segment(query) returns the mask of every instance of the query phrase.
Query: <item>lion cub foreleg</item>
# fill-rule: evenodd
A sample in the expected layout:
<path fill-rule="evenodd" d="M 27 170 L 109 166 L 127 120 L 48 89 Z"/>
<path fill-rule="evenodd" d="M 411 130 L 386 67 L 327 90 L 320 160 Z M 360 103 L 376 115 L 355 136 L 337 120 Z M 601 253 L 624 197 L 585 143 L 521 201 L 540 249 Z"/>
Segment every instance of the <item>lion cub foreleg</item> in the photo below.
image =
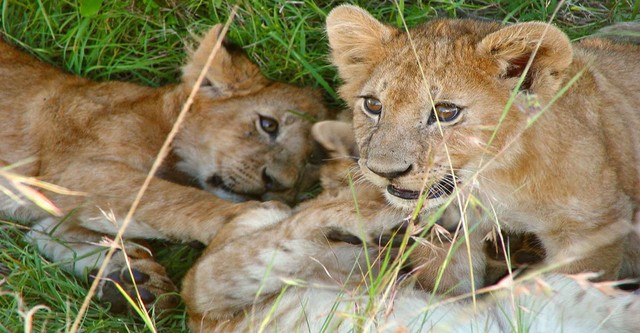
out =
<path fill-rule="evenodd" d="M 404 217 L 393 210 L 381 211 L 378 204 L 362 203 L 357 212 L 352 202 L 333 202 L 329 200 L 305 208 L 288 217 L 267 214 L 242 217 L 228 222 L 184 279 L 182 294 L 188 309 L 192 331 L 243 331 L 260 326 L 265 318 L 272 317 L 268 327 L 284 331 L 289 331 L 301 324 L 300 320 L 305 320 L 305 308 L 303 304 L 308 302 L 309 310 L 316 313 L 327 311 L 324 315 L 330 314 L 331 304 L 341 303 L 336 296 L 342 289 L 347 295 L 361 287 L 367 273 L 376 275 L 380 261 L 377 244 L 379 236 L 385 232 L 385 228 L 398 223 Z M 278 222 L 270 224 L 269 219 Z M 278 302 L 273 301 L 283 295 Z"/>
<path fill-rule="evenodd" d="M 469 207 L 461 209 L 457 204 L 451 203 L 441 212 L 434 212 L 430 218 L 438 217 L 437 222 L 428 232 L 422 231 L 412 237 L 416 242 L 409 257 L 409 263 L 420 289 L 436 294 L 459 295 L 471 292 L 476 289 L 483 287 L 485 282 L 485 272 L 487 264 L 483 249 L 484 239 L 491 230 L 491 224 L 487 222 L 479 210 Z M 422 216 L 423 221 L 428 217 Z"/>
<path fill-rule="evenodd" d="M 601 274 L 599 279 L 606 280 L 612 280 L 618 278 L 623 262 L 623 254 L 625 250 L 626 240 L 630 233 L 631 227 L 627 221 L 611 221 L 594 228 L 581 228 L 578 233 L 573 234 L 570 228 L 572 220 L 563 220 L 561 225 L 565 226 L 567 230 L 545 232 L 537 234 L 547 254 L 545 263 L 551 267 L 558 266 L 557 272 L 567 273 L 592 272 Z"/>
<path fill-rule="evenodd" d="M 144 193 L 123 233 L 124 238 L 165 239 L 183 241 L 197 240 L 207 245 L 211 239 L 226 222 L 253 209 L 259 209 L 263 207 L 286 210 L 285 205 L 274 202 L 261 203 L 253 201 L 234 203 L 219 198 L 202 190 L 154 178 Z M 136 199 L 139 188 L 144 182 L 146 174 L 125 164 L 107 161 L 98 161 L 91 165 L 82 164 L 78 169 L 69 168 L 57 176 L 56 182 L 63 183 L 76 190 L 91 193 L 89 197 L 54 196 L 54 201 L 69 211 L 75 210 L 71 218 L 64 222 L 109 235 L 114 235 L 124 226 L 126 217 Z M 94 173 L 88 173 L 83 169 L 91 169 Z"/>
<path fill-rule="evenodd" d="M 125 241 L 116 245 L 118 249 L 108 263 L 103 277 L 96 292 L 98 297 L 102 300 L 111 303 L 111 310 L 117 312 L 125 312 L 128 308 L 128 302 L 115 285 L 119 284 L 132 299 L 140 299 L 147 307 L 154 303 L 158 309 L 174 308 L 178 300 L 175 294 L 162 295 L 178 291 L 172 281 L 168 278 L 164 268 L 154 260 L 150 250 L 134 242 Z M 26 238 L 34 244 L 42 254 L 54 262 L 81 277 L 88 276 L 91 280 L 95 272 L 102 266 L 109 247 L 108 239 L 103 235 L 81 227 L 68 224 L 61 222 L 54 218 L 46 218 L 35 223 Z"/>

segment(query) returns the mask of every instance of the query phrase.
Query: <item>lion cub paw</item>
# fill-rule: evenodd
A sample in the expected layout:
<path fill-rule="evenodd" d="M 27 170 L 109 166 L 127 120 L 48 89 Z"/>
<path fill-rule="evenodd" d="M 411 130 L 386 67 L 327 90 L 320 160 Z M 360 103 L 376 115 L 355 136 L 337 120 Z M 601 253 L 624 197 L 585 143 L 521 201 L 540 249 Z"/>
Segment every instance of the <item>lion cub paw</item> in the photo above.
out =
<path fill-rule="evenodd" d="M 125 253 L 119 249 L 113 256 L 98 288 L 97 295 L 100 300 L 111 304 L 110 310 L 115 313 L 125 313 L 131 309 L 131 305 L 118 286 L 135 302 L 138 298 L 148 310 L 153 305 L 157 311 L 169 310 L 176 307 L 178 303 L 177 288 L 169 278 L 164 268 L 154 260 L 150 253 L 143 247 L 134 245 L 127 248 L 131 271 L 125 261 Z M 96 269 L 89 274 L 89 279 L 93 280 Z"/>
<path fill-rule="evenodd" d="M 234 227 L 242 230 L 242 232 L 246 232 L 258 230 L 263 228 L 280 222 L 291 215 L 292 209 L 284 203 L 276 201 L 267 201 L 258 203 L 245 210 L 241 213 L 234 217 L 232 223 Z"/>

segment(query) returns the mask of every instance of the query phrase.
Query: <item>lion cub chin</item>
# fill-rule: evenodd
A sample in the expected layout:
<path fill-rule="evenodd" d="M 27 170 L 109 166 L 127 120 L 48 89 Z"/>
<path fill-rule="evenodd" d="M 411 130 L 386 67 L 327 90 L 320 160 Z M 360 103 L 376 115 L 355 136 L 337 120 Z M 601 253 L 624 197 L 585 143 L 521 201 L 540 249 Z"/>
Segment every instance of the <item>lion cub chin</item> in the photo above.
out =
<path fill-rule="evenodd" d="M 44 193 L 68 216 L 61 218 L 48 216 L 34 207 L 17 203 L 13 198 L 0 192 L 0 214 L 17 219 L 35 221 L 29 237 L 43 254 L 82 276 L 102 264 L 103 247 L 97 245 L 104 236 L 116 233 L 215 45 L 222 43 L 172 146 L 171 152 L 152 181 L 124 234 L 125 238 L 156 238 L 207 243 L 227 220 L 242 214 L 250 215 L 266 207 L 288 210 L 282 205 L 274 202 L 262 204 L 256 201 L 233 203 L 229 201 L 278 198 L 289 201 L 295 197 L 297 185 L 303 178 L 306 161 L 311 152 L 310 131 L 313 119 L 321 119 L 325 113 L 319 94 L 314 91 L 268 80 L 240 49 L 220 40 L 221 25 L 216 25 L 201 39 L 199 47 L 190 55 L 179 84 L 153 88 L 122 82 L 96 82 L 64 73 L 0 41 L 0 166 L 16 165 L 13 171 L 88 194 L 84 196 L 67 196 L 49 192 Z M 107 276 L 135 296 L 134 279 L 145 303 L 151 303 L 162 293 L 175 291 L 175 287 L 163 270 L 144 249 L 125 241 L 125 251 L 118 252 L 107 268 Z M 127 302 L 110 283 L 103 283 L 98 292 L 99 296 L 112 303 L 112 310 L 125 309 Z M 157 307 L 171 307 L 170 297 L 157 301 Z M 126 255 L 131 263 L 133 274 L 126 272 Z M 217 196 L 188 185 L 194 183 Z M 6 182 L 0 184 L 11 190 L 17 189 Z"/>
<path fill-rule="evenodd" d="M 587 271 L 600 272 L 603 279 L 638 274 L 638 236 L 632 232 L 632 222 L 640 204 L 640 75 L 640 47 L 629 44 L 618 44 L 602 39 L 587 39 L 572 45 L 565 34 L 553 26 L 536 21 L 504 26 L 498 23 L 466 20 L 435 20 L 409 30 L 396 29 L 379 22 L 364 10 L 353 6 L 339 6 L 327 17 L 327 29 L 333 62 L 344 82 L 339 93 L 352 109 L 355 134 L 361 156 L 360 166 L 367 179 L 381 188 L 392 206 L 415 207 L 419 197 L 426 197 L 424 206 L 428 208 L 440 205 L 457 193 L 465 200 L 474 195 L 493 213 L 505 230 L 531 232 L 540 239 L 547 254 L 546 263 L 559 266 L 558 271 L 570 273 Z"/>

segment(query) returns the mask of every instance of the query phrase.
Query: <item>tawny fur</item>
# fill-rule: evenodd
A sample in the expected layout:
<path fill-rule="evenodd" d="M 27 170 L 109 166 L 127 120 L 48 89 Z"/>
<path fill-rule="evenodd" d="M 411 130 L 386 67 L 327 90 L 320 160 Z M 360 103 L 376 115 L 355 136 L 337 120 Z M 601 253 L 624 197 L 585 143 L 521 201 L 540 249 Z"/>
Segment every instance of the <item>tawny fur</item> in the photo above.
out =
<path fill-rule="evenodd" d="M 81 275 L 101 263 L 102 254 L 95 254 L 102 236 L 116 233 L 196 81 L 219 37 L 222 26 L 217 24 L 204 36 L 184 67 L 181 83 L 158 88 L 152 88 L 124 82 L 96 82 L 62 72 L 1 41 L 0 48 L 0 166 L 16 166 L 11 171 L 89 194 L 85 196 L 70 196 L 44 192 L 68 216 L 63 219 L 53 219 L 34 207 L 17 203 L 11 198 L 0 193 L 0 213 L 21 220 L 34 221 L 34 227 L 29 236 L 44 254 Z M 223 43 L 174 142 L 170 154 L 151 183 L 124 234 L 124 238 L 155 238 L 208 243 L 224 223 L 236 216 L 270 207 L 287 210 L 281 203 L 251 201 L 234 203 L 230 201 L 279 198 L 292 200 L 311 151 L 310 138 L 311 118 L 321 119 L 326 112 L 316 91 L 267 80 L 242 52 Z M 164 273 L 154 261 L 147 258 L 132 258 L 132 267 L 153 277 Z M 175 289 L 168 278 L 161 276 L 162 283 L 145 286 L 156 293 Z M 107 271 L 118 271 L 124 268 L 122 259 Z M 92 256 L 79 262 L 74 259 L 93 252 Z M 3 182 L 4 186 L 15 190 L 9 183 Z"/>
<path fill-rule="evenodd" d="M 319 197 L 303 203 L 290 214 L 266 209 L 262 218 L 238 218 L 227 223 L 184 279 L 182 295 L 188 308 L 191 331 L 219 332 L 248 330 L 252 326 L 259 326 L 285 285 L 284 279 L 303 281 L 304 286 L 285 293 L 285 300 L 278 309 L 275 319 L 268 325 L 287 331 L 309 319 L 301 315 L 305 305 L 294 300 L 320 301 L 323 309 L 327 311 L 339 291 L 356 295 L 364 292 L 367 274 L 377 275 L 379 267 L 389 249 L 378 247 L 380 235 L 393 233 L 394 228 L 407 217 L 405 212 L 389 207 L 378 190 L 351 173 L 357 169 L 357 149 L 350 124 L 333 121 L 326 121 L 315 124 L 312 131 L 314 137 L 328 153 L 329 157 L 320 170 L 323 191 Z M 461 231 L 453 241 L 442 235 L 442 241 L 432 232 L 410 248 L 413 253 L 407 263 L 411 265 L 416 282 L 420 288 L 457 295 L 472 291 L 470 265 L 466 251 L 454 250 L 449 254 L 450 246 L 458 247 L 464 240 Z M 471 233 L 474 254 L 476 286 L 480 286 L 483 280 L 482 231 Z M 437 285 L 435 280 L 447 255 L 451 259 Z M 362 245 L 341 241 L 341 237 L 351 240 L 356 239 L 367 244 L 366 257 Z M 452 225 L 459 223 L 451 215 L 446 216 Z M 354 306 L 347 301 L 340 306 Z M 255 310 L 257 316 L 245 315 Z M 237 251 L 247 246 L 248 251 Z M 355 303 L 363 304 L 361 299 Z"/>
<path fill-rule="evenodd" d="M 379 278 L 381 263 L 387 250 L 378 248 L 376 238 L 382 233 L 389 232 L 396 222 L 403 217 L 402 211 L 386 207 L 380 192 L 366 183 L 358 182 L 352 184 L 345 177 L 346 172 L 355 168 L 355 149 L 350 127 L 336 122 L 323 122 L 314 125 L 313 135 L 329 152 L 330 158 L 321 170 L 324 192 L 317 198 L 302 204 L 292 215 L 266 208 L 260 220 L 254 217 L 235 219 L 227 223 L 184 279 L 182 294 L 187 307 L 191 332 L 246 332 L 256 330 L 288 332 L 399 332 L 512 332 L 514 327 L 527 327 L 529 332 L 583 332 L 597 329 L 601 332 L 633 332 L 640 327 L 634 318 L 640 311 L 640 298 L 634 295 L 597 289 L 588 282 L 564 276 L 550 276 L 531 282 L 515 284 L 513 299 L 508 291 L 493 293 L 476 307 L 466 302 L 438 303 L 442 299 L 412 287 L 408 280 L 399 283 L 389 280 L 376 287 L 375 296 L 370 295 L 371 282 Z M 449 286 L 454 295 L 470 287 L 456 285 L 460 281 L 470 280 L 466 251 L 457 250 L 443 272 L 441 284 Z M 414 273 L 433 280 L 444 263 L 439 253 L 448 251 L 449 245 L 432 240 L 428 247 L 418 242 L 412 257 L 434 261 Z M 456 224 L 455 214 L 446 214 L 443 219 Z M 394 277 L 397 271 L 387 268 L 386 278 Z M 470 238 L 474 245 L 480 244 L 474 231 Z M 481 249 L 474 247 L 473 255 L 481 255 Z M 368 243 L 366 247 L 356 243 L 355 239 Z M 472 259 L 480 267 L 482 258 Z M 456 260 L 465 261 L 461 266 Z"/>
<path fill-rule="evenodd" d="M 546 263 L 559 266 L 558 271 L 568 273 L 589 271 L 602 273 L 603 279 L 639 275 L 638 236 L 632 231 L 634 215 L 637 221 L 640 201 L 640 113 L 637 106 L 640 101 L 640 47 L 632 44 L 616 44 L 608 40 L 592 38 L 574 44 L 554 26 L 539 22 L 529 22 L 505 26 L 498 23 L 463 20 L 435 20 L 409 30 L 396 29 L 379 22 L 364 10 L 354 6 L 339 6 L 326 18 L 332 60 L 344 82 L 339 93 L 352 109 L 355 133 L 361 155 L 360 166 L 366 178 L 381 188 L 391 205 L 412 210 L 418 201 L 409 196 L 400 198 L 396 189 L 418 193 L 454 173 L 462 204 L 473 194 L 495 215 L 504 229 L 513 232 L 532 232 L 539 238 L 547 254 Z M 444 104 L 460 106 L 459 116 L 451 121 L 431 121 L 433 107 Z M 366 112 L 363 102 L 371 97 L 381 103 L 381 113 Z M 426 200 L 425 207 L 429 209 L 446 203 L 447 195 Z M 512 93 L 515 97 L 509 108 Z"/>

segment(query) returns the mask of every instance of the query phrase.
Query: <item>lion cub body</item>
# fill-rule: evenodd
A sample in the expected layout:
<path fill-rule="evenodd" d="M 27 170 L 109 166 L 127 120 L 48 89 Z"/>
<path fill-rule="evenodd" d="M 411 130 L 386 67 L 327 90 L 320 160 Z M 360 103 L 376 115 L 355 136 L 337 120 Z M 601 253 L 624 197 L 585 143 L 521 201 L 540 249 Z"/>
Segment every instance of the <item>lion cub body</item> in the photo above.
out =
<path fill-rule="evenodd" d="M 460 193 L 463 200 L 471 195 L 478 197 L 507 231 L 535 233 L 547 253 L 546 263 L 561 264 L 560 271 L 572 273 L 587 271 L 602 272 L 605 279 L 639 274 L 636 235 L 632 230 L 632 221 L 640 206 L 640 112 L 637 106 L 640 101 L 640 47 L 628 44 L 615 44 L 607 40 L 589 39 L 572 45 L 564 33 L 547 24 L 530 22 L 505 27 L 497 23 L 460 20 L 435 20 L 405 32 L 382 24 L 359 7 L 343 6 L 335 9 L 326 21 L 333 61 L 344 81 L 339 93 L 354 110 L 354 128 L 361 155 L 360 166 L 367 179 L 381 188 L 392 205 L 407 209 L 415 207 L 419 197 L 427 192 L 426 208 L 432 208 L 445 203 L 454 192 Z"/>
<path fill-rule="evenodd" d="M 52 218 L 35 208 L 0 194 L 0 213 L 19 219 L 35 221 L 30 237 L 44 254 L 82 275 L 101 262 L 102 254 L 95 245 L 104 236 L 116 233 L 163 144 L 220 34 L 220 24 L 209 31 L 184 68 L 181 84 L 153 88 L 122 82 L 95 82 L 65 73 L 31 57 L 0 41 L 0 166 L 17 166 L 12 171 L 85 193 L 81 196 L 67 196 L 50 192 L 44 193 L 69 217 L 62 219 Z M 124 234 L 125 238 L 155 238 L 208 242 L 227 219 L 265 206 L 255 201 L 237 203 L 229 202 L 251 199 L 292 198 L 311 150 L 309 137 L 312 118 L 323 118 L 325 110 L 317 93 L 311 90 L 270 81 L 239 51 L 222 43 L 188 114 L 160 170 L 151 183 Z M 148 286 L 155 295 L 174 288 L 160 267 L 147 257 L 132 260 L 133 268 L 159 280 Z M 124 271 L 124 260 L 116 259 L 107 273 Z M 216 196 L 191 186 L 184 185 L 198 185 Z M 70 245 L 61 244 L 58 240 L 71 241 Z M 11 183 L 3 184 L 13 190 Z"/>

